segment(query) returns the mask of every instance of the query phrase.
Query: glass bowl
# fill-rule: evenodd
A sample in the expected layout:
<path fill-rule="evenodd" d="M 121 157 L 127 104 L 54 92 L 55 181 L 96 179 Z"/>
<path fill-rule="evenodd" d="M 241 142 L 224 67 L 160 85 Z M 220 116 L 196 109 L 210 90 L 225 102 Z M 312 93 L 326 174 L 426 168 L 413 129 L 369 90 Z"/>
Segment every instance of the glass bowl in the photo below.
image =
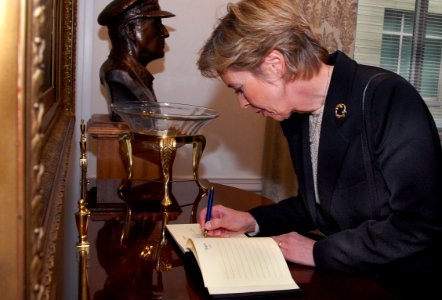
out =
<path fill-rule="evenodd" d="M 159 136 L 194 136 L 199 130 L 199 129 L 210 121 L 218 117 L 219 113 L 215 110 L 204 107 L 178 103 L 158 102 L 126 101 L 128 102 L 112 103 L 110 106 L 111 110 L 118 114 L 128 125 L 131 132 L 148 135 Z"/>

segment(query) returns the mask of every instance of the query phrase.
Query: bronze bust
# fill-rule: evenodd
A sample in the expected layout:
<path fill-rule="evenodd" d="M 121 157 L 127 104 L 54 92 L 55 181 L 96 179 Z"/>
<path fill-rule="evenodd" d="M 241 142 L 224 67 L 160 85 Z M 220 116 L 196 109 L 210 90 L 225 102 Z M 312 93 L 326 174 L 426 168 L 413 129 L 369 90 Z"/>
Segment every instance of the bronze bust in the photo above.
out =
<path fill-rule="evenodd" d="M 169 12 L 161 10 L 158 0 L 114 0 L 105 7 L 98 17 L 98 24 L 108 27 L 108 32 L 112 47 L 109 56 L 100 68 L 100 80 L 107 92 L 107 100 L 111 103 L 129 101 L 157 101 L 153 88 L 153 76 L 146 68 L 148 63 L 164 56 L 165 39 L 170 35 L 160 19 L 176 16 Z M 118 115 L 112 113 L 112 121 L 121 121 Z"/>

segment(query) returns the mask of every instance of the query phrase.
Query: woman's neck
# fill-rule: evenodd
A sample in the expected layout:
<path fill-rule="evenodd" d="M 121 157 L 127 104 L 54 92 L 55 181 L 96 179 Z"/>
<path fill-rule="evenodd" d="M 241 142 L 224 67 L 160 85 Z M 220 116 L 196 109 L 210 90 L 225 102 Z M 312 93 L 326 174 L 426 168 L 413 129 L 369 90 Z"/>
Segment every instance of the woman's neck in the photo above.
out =
<path fill-rule="evenodd" d="M 297 79 L 289 83 L 289 91 L 294 109 L 294 111 L 301 113 L 310 113 L 319 110 L 324 105 L 328 90 L 333 70 L 333 66 L 324 64 L 323 63 L 318 73 L 318 74 L 307 80 Z"/>

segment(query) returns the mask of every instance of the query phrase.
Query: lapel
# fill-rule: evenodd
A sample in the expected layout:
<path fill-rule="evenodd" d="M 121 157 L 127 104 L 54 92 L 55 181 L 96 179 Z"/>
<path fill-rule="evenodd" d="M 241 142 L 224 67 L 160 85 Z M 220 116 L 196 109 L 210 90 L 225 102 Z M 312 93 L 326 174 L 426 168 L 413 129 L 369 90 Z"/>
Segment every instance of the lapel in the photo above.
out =
<path fill-rule="evenodd" d="M 282 122 L 281 125 L 289 146 L 290 152 L 297 177 L 299 192 L 313 220 L 316 218 L 315 197 L 314 192 L 312 172 L 312 166 L 310 158 L 309 129 L 309 119 L 308 114 L 301 114 L 293 113 L 289 119 Z"/>
<path fill-rule="evenodd" d="M 322 208 L 326 218 L 328 218 L 331 207 L 331 201 L 347 151 L 350 144 L 350 138 L 356 134 L 355 131 L 359 131 L 360 123 L 360 108 L 358 99 L 353 90 L 357 67 L 356 63 L 341 53 L 338 53 L 336 58 L 335 65 L 324 109 L 318 155 L 318 171 L 317 176 L 318 192 Z M 336 114 L 336 106 L 344 104 L 347 110 L 347 115 L 343 118 L 338 118 Z"/>
<path fill-rule="evenodd" d="M 298 180 L 299 190 L 306 206 L 310 213 L 313 220 L 319 223 L 327 222 L 327 226 L 331 224 L 330 211 L 332 203 L 332 197 L 336 187 L 338 179 L 350 145 L 360 138 L 361 112 L 361 98 L 366 67 L 362 67 L 341 52 L 336 52 L 331 56 L 330 63 L 335 66 L 325 104 L 321 130 L 318 157 L 318 171 L 317 175 L 318 191 L 322 209 L 319 215 L 315 200 L 309 138 L 309 114 L 293 114 L 290 119 L 285 121 L 281 124 L 290 146 L 291 154 L 294 159 L 294 165 Z M 345 105 L 348 113 L 344 119 L 336 117 L 335 109 L 338 104 Z M 327 220 L 322 220 L 322 216 Z"/>

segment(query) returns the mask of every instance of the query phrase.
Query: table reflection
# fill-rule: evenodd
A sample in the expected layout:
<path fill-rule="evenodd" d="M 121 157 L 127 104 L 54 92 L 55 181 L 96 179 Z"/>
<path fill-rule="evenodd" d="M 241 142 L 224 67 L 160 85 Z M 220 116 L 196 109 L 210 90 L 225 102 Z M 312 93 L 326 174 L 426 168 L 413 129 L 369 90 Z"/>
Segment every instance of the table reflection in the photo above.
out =
<path fill-rule="evenodd" d="M 121 221 L 113 220 L 104 222 L 103 226 L 98 232 L 95 244 L 96 248 L 97 259 L 100 265 L 105 271 L 107 276 L 103 288 L 94 294 L 94 299 L 162 299 L 161 295 L 164 289 L 162 277 L 162 273 L 170 271 L 173 267 L 181 265 L 181 261 L 176 257 L 174 257 L 172 247 L 168 242 L 163 233 L 162 227 L 162 222 L 140 221 L 135 221 L 130 224 L 131 232 L 127 239 L 126 244 L 122 243 L 120 238 L 121 232 L 125 226 Z"/>
<path fill-rule="evenodd" d="M 100 274 L 91 274 L 89 277 L 93 283 L 89 284 L 92 298 L 96 300 L 107 299 L 163 299 L 165 286 L 163 278 L 165 273 L 172 271 L 176 267 L 182 267 L 182 262 L 176 253 L 172 241 L 167 240 L 165 225 L 181 218 L 180 222 L 196 222 L 199 203 L 207 194 L 196 185 L 192 187 L 188 182 L 176 182 L 171 185 L 171 196 L 174 204 L 166 206 L 161 205 L 162 193 L 162 183 L 153 181 L 141 181 L 133 180 L 126 184 L 122 191 L 120 180 L 99 180 L 95 188 L 91 189 L 89 200 L 89 208 L 91 212 L 91 231 L 89 236 L 96 236 L 96 240 L 92 242 L 90 268 L 101 270 Z M 179 192 L 178 200 L 174 193 L 176 188 Z M 95 284 L 102 281 L 101 287 Z"/>

